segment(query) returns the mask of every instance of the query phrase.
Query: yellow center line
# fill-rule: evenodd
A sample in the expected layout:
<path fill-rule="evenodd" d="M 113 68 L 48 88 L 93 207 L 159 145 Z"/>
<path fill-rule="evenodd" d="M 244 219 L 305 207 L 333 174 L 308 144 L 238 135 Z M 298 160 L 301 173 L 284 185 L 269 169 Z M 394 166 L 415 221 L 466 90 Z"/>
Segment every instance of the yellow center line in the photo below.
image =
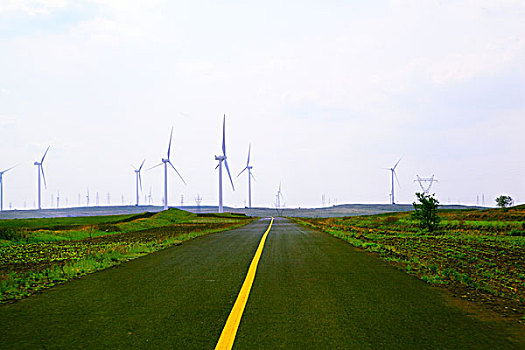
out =
<path fill-rule="evenodd" d="M 267 236 L 273 224 L 274 218 L 272 217 L 271 221 L 259 244 L 254 257 L 251 263 L 247 274 L 235 303 L 227 320 L 224 328 L 221 334 L 215 349 L 225 349 L 229 350 L 232 348 L 240 322 L 243 314 L 256 273 L 257 268 Z"/>

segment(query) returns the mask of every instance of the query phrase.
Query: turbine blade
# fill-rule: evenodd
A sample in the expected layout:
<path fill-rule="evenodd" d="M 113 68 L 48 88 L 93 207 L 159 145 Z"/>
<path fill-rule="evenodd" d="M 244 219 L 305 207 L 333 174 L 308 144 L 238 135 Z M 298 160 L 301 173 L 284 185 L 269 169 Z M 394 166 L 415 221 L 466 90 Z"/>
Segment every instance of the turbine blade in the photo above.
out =
<path fill-rule="evenodd" d="M 47 185 L 44 172 L 43 167 L 44 166 L 40 165 L 40 169 L 43 177 L 45 187 L 47 190 Z"/>
<path fill-rule="evenodd" d="M 248 169 L 246 166 L 238 175 L 237 177 L 239 177 L 244 171 Z"/>
<path fill-rule="evenodd" d="M 142 187 L 141 178 L 140 172 L 138 172 L 138 176 L 140 188 L 141 192 L 142 191 Z"/>
<path fill-rule="evenodd" d="M 233 190 L 235 191 L 235 190 L 231 176 L 229 169 L 229 168 L 226 158 L 224 161 L 226 169 L 228 173 L 229 178 L 232 185 Z"/>
<path fill-rule="evenodd" d="M 395 169 L 399 163 L 403 158 L 405 156 L 402 156 L 395 165 L 392 169 L 394 169 L 395 171 Z"/>
<path fill-rule="evenodd" d="M 225 157 L 226 153 L 225 138 L 225 115 L 224 113 L 223 124 L 223 137 L 222 146 L 223 154 Z"/>
<path fill-rule="evenodd" d="M 19 165 L 14 165 L 16 166 L 13 166 L 9 168 L 2 171 L 0 171 L 0 174 L 2 174 L 16 167 L 17 166 Z"/>
<path fill-rule="evenodd" d="M 49 145 L 45 152 L 42 158 L 40 163 L 44 163 L 43 162 L 47 154 L 50 147 Z"/>
<path fill-rule="evenodd" d="M 152 167 L 147 169 L 147 171 L 151 170 L 162 165 L 164 163 L 162 162 Z"/>
<path fill-rule="evenodd" d="M 219 168 L 220 164 L 220 161 L 218 165 L 217 163 L 217 167 L 216 165 L 215 170 Z"/>
<path fill-rule="evenodd" d="M 250 172 L 250 176 L 254 179 L 252 180 L 256 181 L 255 177 L 252 172 L 251 174 Z"/>
<path fill-rule="evenodd" d="M 250 159 L 251 145 L 250 143 L 249 148 L 247 163 L 247 168 L 249 165 Z"/>
<path fill-rule="evenodd" d="M 138 169 L 139 173 L 142 168 L 145 162 L 145 158 Z"/>
<path fill-rule="evenodd" d="M 170 135 L 169 145 L 167 155 L 168 160 L 170 157 L 170 152 L 172 139 L 173 127 L 172 127 Z"/>
<path fill-rule="evenodd" d="M 181 179 L 185 185 L 187 185 L 186 183 L 180 174 L 171 162 L 172 161 L 168 161 L 168 162 L 178 175 Z"/>
<path fill-rule="evenodd" d="M 401 186 L 398 179 L 397 174 L 394 170 L 393 173 L 399 186 L 400 188 Z"/>

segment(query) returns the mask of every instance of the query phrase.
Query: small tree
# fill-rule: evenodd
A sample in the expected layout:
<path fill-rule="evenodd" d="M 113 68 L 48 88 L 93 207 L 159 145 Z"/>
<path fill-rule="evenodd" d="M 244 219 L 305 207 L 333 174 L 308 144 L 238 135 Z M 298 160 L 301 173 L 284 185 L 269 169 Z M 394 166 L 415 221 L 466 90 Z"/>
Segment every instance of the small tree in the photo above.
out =
<path fill-rule="evenodd" d="M 512 198 L 509 196 L 502 195 L 498 197 L 495 200 L 497 204 L 500 208 L 505 209 L 510 206 L 512 206 L 513 202 Z"/>
<path fill-rule="evenodd" d="M 419 203 L 413 202 L 413 204 L 415 211 L 412 216 L 420 221 L 420 227 L 424 229 L 428 229 L 430 232 L 434 231 L 437 227 L 441 219 L 437 214 L 439 202 L 434 196 L 436 194 L 430 195 L 426 194 L 417 192 L 416 195 L 418 199 Z"/>

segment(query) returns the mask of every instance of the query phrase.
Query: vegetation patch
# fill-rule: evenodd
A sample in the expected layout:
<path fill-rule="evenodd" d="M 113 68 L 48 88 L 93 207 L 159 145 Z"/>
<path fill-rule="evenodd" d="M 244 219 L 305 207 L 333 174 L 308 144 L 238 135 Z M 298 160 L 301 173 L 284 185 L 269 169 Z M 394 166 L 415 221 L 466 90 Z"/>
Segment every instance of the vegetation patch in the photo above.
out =
<path fill-rule="evenodd" d="M 100 217 L 17 220 L 0 220 L 0 302 L 3 303 L 19 299 L 68 280 L 107 268 L 138 257 L 208 233 L 223 231 L 239 227 L 250 222 L 254 219 L 239 215 L 222 214 L 210 216 L 201 216 L 175 209 L 156 213 L 148 213 L 137 215 L 104 216 Z"/>
<path fill-rule="evenodd" d="M 525 271 L 524 267 L 525 255 L 525 239 L 522 233 L 525 226 L 525 205 L 511 208 L 479 210 L 437 210 L 441 220 L 438 227 L 432 232 L 421 228 L 421 222 L 410 213 L 395 213 L 370 216 L 334 218 L 293 218 L 297 223 L 326 232 L 342 239 L 357 247 L 378 253 L 381 257 L 409 273 L 417 276 L 428 283 L 444 286 L 460 298 L 482 303 L 503 315 L 523 321 L 525 306 Z"/>

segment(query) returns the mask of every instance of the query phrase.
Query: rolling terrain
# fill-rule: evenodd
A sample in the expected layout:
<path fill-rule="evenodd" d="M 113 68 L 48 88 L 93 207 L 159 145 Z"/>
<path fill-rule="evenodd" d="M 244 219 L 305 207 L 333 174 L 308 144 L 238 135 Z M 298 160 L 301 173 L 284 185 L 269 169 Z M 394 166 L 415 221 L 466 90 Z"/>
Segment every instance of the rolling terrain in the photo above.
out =
<path fill-rule="evenodd" d="M 410 204 L 344 204 L 329 207 L 315 208 L 283 208 L 278 211 L 274 208 L 252 207 L 254 208 L 242 208 L 224 207 L 224 212 L 241 213 L 249 216 L 262 217 L 274 216 L 295 217 L 339 217 L 348 216 L 371 215 L 393 212 L 397 212 L 412 211 L 414 207 Z M 78 207 L 55 209 L 29 210 L 7 210 L 0 212 L 0 219 L 46 218 L 61 217 L 96 216 L 111 215 L 120 215 L 139 214 L 145 212 L 158 212 L 164 209 L 162 206 L 91 206 L 89 207 Z M 185 206 L 176 208 L 194 213 L 217 213 L 218 210 L 216 206 Z M 444 205 L 439 208 L 448 209 L 483 209 L 481 207 L 454 205 Z"/>

